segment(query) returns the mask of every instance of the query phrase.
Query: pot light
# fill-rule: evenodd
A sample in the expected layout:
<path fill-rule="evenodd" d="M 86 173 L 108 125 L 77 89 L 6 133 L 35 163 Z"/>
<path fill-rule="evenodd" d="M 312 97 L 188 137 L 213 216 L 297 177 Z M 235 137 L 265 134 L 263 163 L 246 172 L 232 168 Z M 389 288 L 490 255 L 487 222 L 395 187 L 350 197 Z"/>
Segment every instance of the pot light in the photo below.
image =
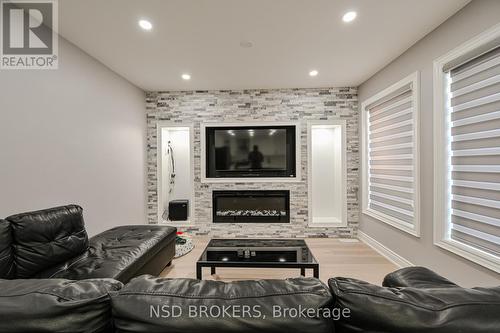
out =
<path fill-rule="evenodd" d="M 343 16 L 342 20 L 347 23 L 350 22 L 351 22 L 357 17 L 357 13 L 354 11 L 350 11 L 346 13 Z"/>
<path fill-rule="evenodd" d="M 144 30 L 148 30 L 148 31 L 152 29 L 152 27 L 153 27 L 151 22 L 147 20 L 142 19 L 141 21 L 140 19 L 138 23 L 140 27 Z"/>
<path fill-rule="evenodd" d="M 192 77 L 188 74 L 182 74 L 182 76 L 181 76 L 183 80 L 190 80 L 191 78 Z"/>
<path fill-rule="evenodd" d="M 253 42 L 249 41 L 241 41 L 240 44 L 241 47 L 244 48 L 249 48 L 253 47 Z"/>
<path fill-rule="evenodd" d="M 317 70 L 313 70 L 309 72 L 309 74 L 312 78 L 313 77 L 318 75 L 318 71 Z"/>

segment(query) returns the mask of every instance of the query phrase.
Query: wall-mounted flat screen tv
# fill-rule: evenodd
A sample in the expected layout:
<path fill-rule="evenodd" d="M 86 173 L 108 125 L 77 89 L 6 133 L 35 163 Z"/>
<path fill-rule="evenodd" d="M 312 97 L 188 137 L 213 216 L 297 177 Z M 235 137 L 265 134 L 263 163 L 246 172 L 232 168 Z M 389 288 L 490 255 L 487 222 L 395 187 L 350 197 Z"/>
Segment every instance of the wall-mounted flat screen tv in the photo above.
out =
<path fill-rule="evenodd" d="M 269 177 L 296 177 L 296 126 L 239 126 L 237 127 L 206 127 L 206 178 L 213 178 Z"/>

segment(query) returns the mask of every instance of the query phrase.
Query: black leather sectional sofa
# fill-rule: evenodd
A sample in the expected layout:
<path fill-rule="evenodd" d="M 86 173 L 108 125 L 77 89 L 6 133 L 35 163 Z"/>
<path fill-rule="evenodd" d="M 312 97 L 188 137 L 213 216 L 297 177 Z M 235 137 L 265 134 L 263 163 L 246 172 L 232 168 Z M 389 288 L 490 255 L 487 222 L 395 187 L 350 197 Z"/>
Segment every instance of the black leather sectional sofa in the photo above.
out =
<path fill-rule="evenodd" d="M 55 278 L 77 280 L 100 278 L 110 278 L 127 283 L 132 277 L 144 274 L 158 275 L 173 259 L 175 252 L 176 229 L 171 227 L 150 225 L 120 226 L 108 230 L 89 239 L 85 229 L 82 208 L 76 205 L 65 206 L 14 215 L 0 221 L 0 279 L 38 279 Z"/>
<path fill-rule="evenodd" d="M 87 240 L 84 230 L 81 207 L 67 206 L 44 211 L 17 215 L 0 222 L 0 332 L 134 332 L 213 333 L 248 332 L 299 333 L 303 332 L 326 333 L 340 332 L 449 333 L 481 333 L 500 332 L 500 287 L 465 289 L 427 269 L 420 267 L 404 268 L 386 276 L 381 287 L 354 279 L 333 278 L 328 281 L 328 286 L 314 278 L 243 281 L 229 283 L 188 279 L 172 279 L 155 277 L 172 258 L 172 245 L 175 229 L 150 226 L 118 227 Z"/>

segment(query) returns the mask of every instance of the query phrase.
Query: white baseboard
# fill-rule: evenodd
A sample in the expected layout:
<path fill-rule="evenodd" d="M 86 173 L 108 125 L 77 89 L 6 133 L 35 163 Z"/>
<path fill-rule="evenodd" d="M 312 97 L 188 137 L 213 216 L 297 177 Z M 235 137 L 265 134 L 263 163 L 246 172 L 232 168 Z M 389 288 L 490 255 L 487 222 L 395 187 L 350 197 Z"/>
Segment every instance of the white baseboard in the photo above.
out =
<path fill-rule="evenodd" d="M 382 244 L 373 238 L 369 236 L 362 231 L 358 230 L 358 239 L 360 240 L 372 248 L 377 252 L 386 258 L 397 266 L 401 268 L 407 267 L 414 266 L 411 262 L 399 255 Z"/>

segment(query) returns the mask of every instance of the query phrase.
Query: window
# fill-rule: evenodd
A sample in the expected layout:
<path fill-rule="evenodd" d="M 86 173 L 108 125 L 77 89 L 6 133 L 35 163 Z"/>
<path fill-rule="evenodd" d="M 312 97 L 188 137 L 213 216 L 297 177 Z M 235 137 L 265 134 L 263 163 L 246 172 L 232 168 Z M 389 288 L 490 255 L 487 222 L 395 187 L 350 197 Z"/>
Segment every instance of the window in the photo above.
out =
<path fill-rule="evenodd" d="M 362 105 L 362 151 L 363 179 L 362 183 L 363 199 L 363 213 L 418 237 L 420 233 L 419 212 L 419 174 L 418 125 L 419 87 L 418 72 L 416 72 L 365 101 Z"/>
<path fill-rule="evenodd" d="M 434 70 L 435 174 L 435 184 L 434 237 L 435 244 L 500 273 L 500 26 L 477 37 L 435 61 Z"/>

